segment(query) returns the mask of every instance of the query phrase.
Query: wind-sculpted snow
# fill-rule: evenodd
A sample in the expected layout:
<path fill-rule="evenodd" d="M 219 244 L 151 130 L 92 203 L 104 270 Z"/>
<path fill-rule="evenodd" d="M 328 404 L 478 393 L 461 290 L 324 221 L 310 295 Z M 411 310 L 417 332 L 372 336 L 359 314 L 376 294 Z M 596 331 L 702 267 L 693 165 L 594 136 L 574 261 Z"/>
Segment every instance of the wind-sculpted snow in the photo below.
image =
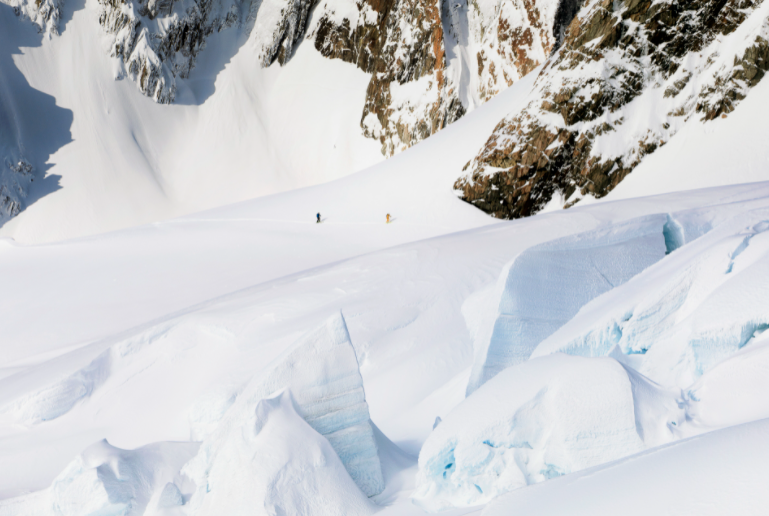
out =
<path fill-rule="evenodd" d="M 702 225 L 716 224 L 710 232 L 679 248 L 632 280 L 588 304 L 576 317 L 539 345 L 532 356 L 561 352 L 585 356 L 602 356 L 611 354 L 660 384 L 683 388 L 720 362 L 757 339 L 769 326 L 769 299 L 766 295 L 769 284 L 769 224 L 766 211 L 760 209 L 729 216 L 723 221 L 714 220 L 711 212 L 690 212 L 679 215 L 690 232 L 699 216 Z"/>
<path fill-rule="evenodd" d="M 231 417 L 224 421 L 221 429 L 204 441 L 197 456 L 181 470 L 197 484 L 197 488 L 189 502 L 189 513 L 193 515 L 269 515 L 280 514 L 302 516 L 368 515 L 373 513 L 373 507 L 350 478 L 333 447 L 299 415 L 292 401 L 291 391 L 286 390 L 247 406 L 249 410 L 239 412 L 237 418 Z"/>
<path fill-rule="evenodd" d="M 500 277 L 497 289 L 498 315 L 488 338 L 480 342 L 467 390 L 469 394 L 507 367 L 527 360 L 536 346 L 575 315 L 581 307 L 592 299 L 624 283 L 637 274 L 664 257 L 666 249 L 663 228 L 667 222 L 666 216 L 661 215 L 648 217 L 603 229 L 564 238 L 530 248 L 517 257 Z"/>
<path fill-rule="evenodd" d="M 695 514 L 699 516 L 721 516 L 725 514 L 756 515 L 764 514 L 769 501 L 769 491 L 764 488 L 766 479 L 765 469 L 769 456 L 769 442 L 766 438 L 769 427 L 769 420 L 762 420 L 703 435 L 586 471 L 554 480 L 536 488 L 519 490 L 506 494 L 491 502 L 480 514 L 484 516 L 508 516 L 516 514 L 546 516 L 559 516 L 567 514 L 571 516 L 641 516 L 671 514 Z"/>
<path fill-rule="evenodd" d="M 525 362 L 505 370 L 482 386 L 458 406 L 437 426 L 420 451 L 415 503 L 430 511 L 482 504 L 507 491 L 620 458 L 643 449 L 643 442 L 637 433 L 631 382 L 624 368 L 613 359 L 592 359 L 555 355 Z"/>
<path fill-rule="evenodd" d="M 648 155 L 667 143 L 687 122 L 698 123 L 726 117 L 761 79 L 769 68 L 769 4 L 760 0 L 678 0 L 670 2 L 594 0 L 587 2 L 569 26 L 563 44 L 542 70 L 525 109 L 509 114 L 498 126 L 455 184 L 464 200 L 499 218 L 519 218 L 538 212 L 557 195 L 562 205 L 571 206 L 585 196 L 604 197 Z"/>
<path fill-rule="evenodd" d="M 30 497 L 5 506 L 0 503 L 0 515 L 29 516 L 68 516 L 101 515 L 139 516 L 147 514 L 181 515 L 175 509 L 183 505 L 194 487 L 186 476 L 180 473 L 181 467 L 194 456 L 199 447 L 199 443 L 154 443 L 135 450 L 125 450 L 114 447 L 104 440 L 87 448 L 59 474 L 48 489 Z"/>
<path fill-rule="evenodd" d="M 381 492 L 385 486 L 357 360 L 343 317 L 339 314 L 324 322 L 322 326 L 307 335 L 241 393 L 226 413 L 214 432 L 206 438 L 201 453 L 205 461 L 212 461 L 220 442 L 228 440 L 230 432 L 239 432 L 244 423 L 253 419 L 254 408 L 260 401 L 283 389 L 289 388 L 293 393 L 298 413 L 318 432 L 328 439 L 354 481 L 368 497 Z"/>

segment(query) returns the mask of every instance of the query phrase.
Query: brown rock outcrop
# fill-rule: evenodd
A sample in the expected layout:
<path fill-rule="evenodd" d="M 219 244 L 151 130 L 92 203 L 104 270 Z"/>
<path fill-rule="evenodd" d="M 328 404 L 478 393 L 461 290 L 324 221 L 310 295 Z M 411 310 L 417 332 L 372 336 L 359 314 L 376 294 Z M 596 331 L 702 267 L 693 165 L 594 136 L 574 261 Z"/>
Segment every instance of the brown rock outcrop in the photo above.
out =
<path fill-rule="evenodd" d="M 709 121 L 731 110 L 761 78 L 769 67 L 769 48 L 765 39 L 757 32 L 752 43 L 735 40 L 730 46 L 723 43 L 755 10 L 762 0 L 678 0 L 658 4 L 647 0 L 601 0 L 590 2 L 569 26 L 563 44 L 542 71 L 531 94 L 531 100 L 522 111 L 502 120 L 478 155 L 465 168 L 466 172 L 455 184 L 463 199 L 498 218 L 519 218 L 540 211 L 558 192 L 568 207 L 586 195 L 603 197 L 625 178 L 642 159 L 670 139 L 686 119 L 696 114 Z M 629 124 L 627 118 L 639 116 L 642 109 L 659 110 L 662 120 L 644 119 Z"/>

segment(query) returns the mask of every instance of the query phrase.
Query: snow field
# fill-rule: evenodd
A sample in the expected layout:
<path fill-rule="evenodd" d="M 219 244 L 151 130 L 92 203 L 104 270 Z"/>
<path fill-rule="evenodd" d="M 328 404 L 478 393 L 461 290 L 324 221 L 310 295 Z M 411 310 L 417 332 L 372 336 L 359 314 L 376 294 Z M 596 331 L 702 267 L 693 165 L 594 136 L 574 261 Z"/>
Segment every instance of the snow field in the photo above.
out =
<path fill-rule="evenodd" d="M 550 237 L 586 230 L 609 216 L 596 207 L 588 214 L 556 214 L 406 246 L 291 275 L 324 256 L 315 251 L 321 240 L 310 239 L 306 247 L 288 247 L 286 256 L 257 254 L 262 245 L 285 243 L 267 231 L 248 233 L 236 225 L 220 239 L 212 239 L 229 220 L 255 215 L 253 203 L 227 209 L 219 223 L 192 220 L 49 246 L 6 245 L 0 255 L 4 269 L 17 271 L 18 298 L 3 298 L 2 350 L 6 367 L 2 370 L 0 414 L 5 442 L 14 444 L 2 447 L 2 461 L 14 468 L 1 473 L 4 496 L 42 489 L 85 447 L 103 438 L 124 449 L 160 441 L 197 439 L 203 412 L 212 427 L 233 398 L 254 375 L 307 331 L 321 324 L 330 314 L 343 308 L 358 356 L 372 413 L 388 435 L 415 456 L 436 419 L 463 398 L 467 377 L 455 383 L 448 399 L 437 391 L 472 365 L 471 342 L 461 310 L 467 297 L 492 285 L 508 258 Z M 23 427 L 15 408 L 67 378 L 76 375 L 112 346 L 109 379 L 58 417 Z M 364 243 L 371 227 L 336 226 L 330 222 L 314 238 L 354 238 Z M 249 277 L 257 285 L 236 294 L 161 318 L 184 303 L 215 296 L 238 283 Z M 33 324 L 31 302 L 49 316 L 44 326 Z M 340 258 L 365 248 L 349 245 L 332 248 Z M 151 321 L 126 332 L 125 325 L 143 318 Z M 643 200 L 637 210 L 659 210 L 658 206 Z M 33 266 L 47 260 L 59 265 L 50 269 Z M 146 256 L 155 252 L 166 259 L 149 261 Z M 288 274 L 284 279 L 271 279 L 269 274 Z M 317 231 L 314 223 L 297 227 Z M 400 230 L 397 223 L 383 228 Z M 623 208 L 632 213 L 632 201 Z"/>
<path fill-rule="evenodd" d="M 487 300 L 503 269 L 516 256 L 544 242 L 614 226 L 650 214 L 672 214 L 658 217 L 655 249 L 664 249 L 666 225 L 669 239 L 686 241 L 636 279 L 679 257 L 741 213 L 767 206 L 767 185 L 751 185 L 595 205 L 466 231 L 349 258 L 360 246 L 339 247 L 337 262 L 312 268 L 314 242 L 290 251 L 294 261 L 275 255 L 271 261 L 231 261 L 246 237 L 256 245 L 271 242 L 267 221 L 257 230 L 217 241 L 211 253 L 193 254 L 167 279 L 178 254 L 128 270 L 131 260 L 106 262 L 132 279 L 112 290 L 95 280 L 100 250 L 144 254 L 164 250 L 164 237 L 199 241 L 237 218 L 253 217 L 279 200 L 267 198 L 216 212 L 209 218 L 192 218 L 129 231 L 46 246 L 22 246 L 7 242 L 0 254 L 8 265 L 23 271 L 30 256 L 56 256 L 80 294 L 77 298 L 41 270 L 39 278 L 28 272 L 29 286 L 50 296 L 50 324 L 91 334 L 60 332 L 4 314 L 3 354 L 14 359 L 0 376 L 0 459 L 11 467 L 0 471 L 3 498 L 46 489 L 82 450 L 104 438 L 121 449 L 135 449 L 156 442 L 202 440 L 214 451 L 242 437 L 212 438 L 230 415 L 236 421 L 237 406 L 245 406 L 241 421 L 255 413 L 258 400 L 243 394 L 257 388 L 259 375 L 267 375 L 313 329 L 327 327 L 329 315 L 342 311 L 372 419 L 398 447 L 415 456 L 453 418 L 452 409 L 462 401 L 473 361 L 473 341 L 496 316 L 496 307 Z M 624 418 L 596 431 L 596 455 L 568 440 L 569 422 L 560 435 L 544 436 L 540 447 L 506 452 L 531 455 L 531 480 L 559 471 L 543 464 L 565 468 L 629 451 L 622 436 L 632 435 L 643 447 L 688 435 L 667 425 L 681 420 L 680 390 L 656 385 L 610 359 L 565 358 L 587 360 L 592 368 L 604 362 L 615 364 L 611 378 L 624 376 L 621 390 L 611 391 L 637 414 L 628 425 L 635 434 L 611 433 L 612 429 L 627 429 Z M 395 514 L 412 512 L 410 497 L 418 467 L 403 452 L 387 448 L 397 459 L 381 458 L 386 490 L 373 499 Z M 198 299 L 226 288 L 241 273 L 253 274 L 253 286 L 168 315 L 168 307 L 180 302 L 174 285 L 184 286 L 187 299 Z M 227 485 L 229 458 L 254 444 L 251 424 L 234 425 L 233 435 L 244 428 L 250 432 L 238 446 L 202 461 L 213 470 L 220 486 Z M 550 411 L 561 406 L 563 386 L 550 387 L 526 421 L 530 428 L 547 427 L 556 419 Z M 330 221 L 321 228 L 307 222 L 297 234 L 326 238 L 365 238 L 370 226 L 336 226 Z M 102 321 L 89 309 L 101 305 L 107 313 L 123 309 L 129 314 L 137 304 L 157 318 L 127 331 L 122 320 Z M 69 378 L 100 378 L 77 399 L 40 395 Z M 592 404 L 570 413 L 570 420 L 594 429 L 601 417 Z M 4 507 L 38 507 L 41 494 L 2 502 Z M 763 411 L 759 395 L 745 402 L 744 418 Z M 740 261 L 757 241 L 755 236 L 736 260 L 732 274 L 741 273 Z M 37 343 L 35 347 L 13 347 L 14 335 Z M 22 291 L 16 305 L 8 304 L 10 314 L 29 304 Z M 506 486 L 477 483 L 484 492 L 507 490 Z M 465 500 L 451 498 L 451 504 L 477 503 L 464 491 Z M 212 512 L 224 497 L 202 503 Z M 302 414 L 299 390 L 288 385 Z M 710 233 L 688 242 L 702 227 Z M 406 230 L 391 238 L 413 238 Z M 95 256 L 79 264 L 85 250 Z M 302 205 L 307 191 L 295 193 Z M 191 500 L 179 509 L 189 514 Z M 398 222 L 381 228 L 399 230 Z M 437 416 L 444 420 L 432 431 Z"/>
<path fill-rule="evenodd" d="M 725 514 L 762 515 L 769 501 L 769 496 L 764 488 L 765 476 L 764 466 L 769 456 L 766 434 L 769 429 L 769 421 L 762 420 L 702 435 L 652 450 L 608 464 L 508 493 L 491 502 L 482 512 L 482 516 L 505 516 L 511 514 L 551 516 L 567 514 L 579 516 L 606 516 L 625 514 L 630 516 L 665 515 L 684 515 L 713 516 Z"/>

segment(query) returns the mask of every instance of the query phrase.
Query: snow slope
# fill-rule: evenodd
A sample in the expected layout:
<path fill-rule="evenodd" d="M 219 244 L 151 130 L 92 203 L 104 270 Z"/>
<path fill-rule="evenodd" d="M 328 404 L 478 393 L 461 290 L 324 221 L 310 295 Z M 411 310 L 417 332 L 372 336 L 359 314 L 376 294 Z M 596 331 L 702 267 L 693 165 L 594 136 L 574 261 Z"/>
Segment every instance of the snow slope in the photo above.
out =
<path fill-rule="evenodd" d="M 732 187 L 604 204 L 469 230 L 374 252 L 360 245 L 368 238 L 381 240 L 378 245 L 416 238 L 420 227 L 404 217 L 389 225 L 344 223 L 343 203 L 338 201 L 340 222 L 334 223 L 333 210 L 324 224 L 267 222 L 239 230 L 237 219 L 248 219 L 263 203 L 278 202 L 280 197 L 266 198 L 221 210 L 222 217 L 184 219 L 86 239 L 39 246 L 18 246 L 6 241 L 2 248 L 3 270 L 23 272 L 17 299 L 3 301 L 3 366 L 0 387 L 0 456 L 11 467 L 0 472 L 3 497 L 45 488 L 85 447 L 104 438 L 118 448 L 133 449 L 153 442 L 190 440 L 193 416 L 206 407 L 224 406 L 300 336 L 341 309 L 358 359 L 372 419 L 400 447 L 415 455 L 431 431 L 437 415 L 443 418 L 462 399 L 473 357 L 473 311 L 464 308 L 471 298 L 489 291 L 510 259 L 533 245 L 647 214 L 730 203 L 738 209 L 742 201 L 768 202 L 769 184 Z M 183 249 L 163 257 L 176 233 L 208 250 L 197 254 Z M 232 234 L 212 245 L 205 235 L 231 224 Z M 184 303 L 219 296 L 250 284 L 249 288 L 182 310 Z M 373 182 L 375 172 L 346 180 L 340 185 Z M 283 196 L 321 195 L 324 186 Z M 39 264 L 59 264 L 59 271 L 45 276 Z M 464 209 L 447 188 L 443 202 Z M 297 245 L 281 255 L 274 251 L 291 239 Z M 46 324 L 36 324 L 34 308 L 46 314 Z M 253 255 L 239 256 L 245 244 L 253 245 Z M 433 212 L 425 208 L 424 220 L 432 220 Z M 338 255 L 313 254 L 315 248 Z M 334 249 L 331 238 L 346 245 Z M 261 262 L 252 262 L 262 249 Z M 446 230 L 432 227 L 433 234 Z"/>
<path fill-rule="evenodd" d="M 752 89 L 750 93 L 728 117 L 716 119 L 706 123 L 692 119 L 664 146 L 642 160 L 641 164 L 610 193 L 606 199 L 613 200 L 699 188 L 766 180 L 769 176 L 769 152 L 763 142 L 762 133 L 763 122 L 769 114 L 769 83 L 762 81 Z"/>
<path fill-rule="evenodd" d="M 764 466 L 769 456 L 766 434 L 769 429 L 769 421 L 761 420 L 700 436 L 576 474 L 509 493 L 492 502 L 481 514 L 485 516 L 502 516 L 512 514 L 561 515 L 566 514 L 599 516 L 620 514 L 644 516 L 651 514 L 664 515 L 699 515 L 704 516 L 729 514 L 764 515 L 769 497 L 764 485 L 766 478 Z"/>
<path fill-rule="evenodd" d="M 658 263 L 586 304 L 553 335 L 576 337 L 606 320 L 590 316 L 592 308 L 611 299 L 603 318 L 646 299 L 651 309 L 669 299 L 651 274 L 694 279 L 699 289 L 675 320 L 689 316 L 721 326 L 731 313 L 712 319 L 725 304 L 746 307 L 738 324 L 757 322 L 766 310 L 763 281 L 765 211 L 769 208 L 769 183 L 748 184 L 589 205 L 499 224 L 457 199 L 451 188 L 459 166 L 472 156 L 502 114 L 518 108 L 533 80 L 532 75 L 427 141 L 379 165 L 334 182 L 263 197 L 183 217 L 99 235 L 43 244 L 36 242 L 126 225 L 255 194 L 227 174 L 247 174 L 241 166 L 195 181 L 216 159 L 209 149 L 232 152 L 238 163 L 261 163 L 263 148 L 240 135 L 264 130 L 292 147 L 269 147 L 269 156 L 288 156 L 300 163 L 322 163 L 326 154 L 302 155 L 307 140 L 330 152 L 322 139 L 293 138 L 296 123 L 282 117 L 269 127 L 232 128 L 218 124 L 213 106 L 206 124 L 197 123 L 213 101 L 166 107 L 179 115 L 159 117 L 152 103 L 121 82 L 102 85 L 115 110 L 78 120 L 78 80 L 45 42 L 17 61 L 34 88 L 62 88 L 55 99 L 71 98 L 73 142 L 53 155 L 62 165 L 62 188 L 36 202 L 1 231 L 18 239 L 0 239 L 0 277 L 8 294 L 0 298 L 0 512 L 41 514 L 58 479 L 73 480 L 72 464 L 81 464 L 88 488 L 68 499 L 84 502 L 110 501 L 103 475 L 149 450 L 178 448 L 186 451 L 160 464 L 135 468 L 153 477 L 151 486 L 121 494 L 122 502 L 174 514 L 235 512 L 244 486 L 256 486 L 248 495 L 252 504 L 311 515 L 349 503 L 362 514 L 384 504 L 383 514 L 419 513 L 409 497 L 432 478 L 423 467 L 453 439 L 465 446 L 463 471 L 479 467 L 431 502 L 462 515 L 510 488 L 587 467 L 671 440 L 767 416 L 765 333 L 753 327 L 749 346 L 732 345 L 697 373 L 658 369 L 681 382 L 664 383 L 631 354 L 609 358 L 546 356 L 509 368 L 465 399 L 468 380 L 498 313 L 493 290 L 508 263 L 538 245 L 616 227 L 643 216 L 657 221 L 658 235 L 647 240 Z M 351 458 L 301 419 L 307 377 L 288 386 L 298 407 L 272 389 L 256 390 L 301 338 L 342 312 L 357 362 L 385 483 L 383 492 L 367 501 L 344 468 Z M 268 109 L 285 92 L 287 102 L 314 86 L 290 75 L 292 63 L 315 59 L 300 52 L 285 68 L 256 72 L 234 53 L 213 84 L 227 94 L 216 110 Z M 518 453 L 530 461 L 517 467 L 519 482 L 495 483 L 494 472 L 473 462 L 489 430 L 499 440 L 516 437 L 503 424 L 518 413 L 532 443 L 503 455 L 505 464 Z M 69 17 L 60 42 L 70 55 L 91 55 L 95 35 L 68 29 L 91 12 L 90 3 Z M 147 140 L 105 132 L 99 118 L 125 116 L 123 127 L 147 127 L 158 136 Z M 241 86 L 249 80 L 266 80 L 276 96 L 244 106 Z M 151 185 L 138 187 L 130 170 L 111 169 L 111 152 L 127 152 Z M 189 151 L 189 160 L 183 168 L 162 169 L 164 150 L 175 146 Z M 339 62 L 339 73 L 323 80 L 355 83 L 354 70 Z M 519 371 L 545 364 L 536 380 L 518 376 Z M 579 388 L 591 402 L 576 406 L 566 403 Z M 211 455 L 187 461 L 201 439 Z M 682 265 L 702 265 L 702 276 L 680 275 Z M 94 202 L 113 208 L 113 218 L 99 219 Z M 201 133 L 185 141 L 168 137 L 198 127 Z M 205 77 L 186 94 L 207 96 Z M 99 82 L 85 86 L 87 95 L 102 95 Z M 466 412 L 476 417 L 478 428 L 464 428 Z M 94 55 L 83 66 L 109 66 Z M 608 381 L 592 385 L 581 381 L 585 376 Z M 334 124 L 323 126 L 324 137 L 333 135 Z M 512 384 L 521 397 L 504 396 Z M 277 185 L 295 185 L 281 175 Z M 208 492 L 209 481 L 224 488 Z M 97 165 L 79 169 L 86 158 Z"/>
<path fill-rule="evenodd" d="M 54 164 L 41 198 L 31 200 L 22 217 L 4 225 L 1 233 L 25 241 L 51 241 L 145 223 L 224 204 L 339 178 L 382 160 L 378 145 L 360 134 L 359 121 L 369 76 L 349 64 L 324 58 L 310 45 L 302 45 L 288 66 L 263 69 L 258 66 L 256 42 L 236 28 L 213 35 L 191 75 L 177 93 L 177 105 L 159 105 L 142 95 L 129 80 L 114 80 L 118 60 L 107 53 L 108 39 L 98 24 L 99 6 L 95 0 L 65 3 L 61 36 L 45 39 L 30 22 L 17 18 L 8 5 L 0 6 L 3 61 L 12 61 L 29 84 L 29 94 L 20 105 L 32 112 L 19 115 L 22 120 L 44 116 L 53 122 L 25 136 L 26 158 L 38 165 L 37 181 L 41 181 L 46 159 Z"/>

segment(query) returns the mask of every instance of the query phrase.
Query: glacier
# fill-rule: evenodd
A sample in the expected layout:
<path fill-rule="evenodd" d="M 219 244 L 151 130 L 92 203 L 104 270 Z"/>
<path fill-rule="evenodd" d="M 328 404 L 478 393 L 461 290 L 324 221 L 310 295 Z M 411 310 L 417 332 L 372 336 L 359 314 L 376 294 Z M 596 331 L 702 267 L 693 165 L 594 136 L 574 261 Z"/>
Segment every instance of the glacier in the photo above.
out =
<path fill-rule="evenodd" d="M 281 390 L 272 397 L 262 399 L 247 413 L 240 413 L 246 419 L 229 420 L 221 430 L 203 443 L 197 456 L 184 466 L 182 472 L 194 481 L 197 487 L 189 502 L 189 513 L 202 516 L 223 514 L 236 515 L 256 514 L 261 515 L 331 516 L 341 514 L 365 516 L 374 513 L 374 506 L 353 482 L 329 441 L 317 433 L 299 414 L 290 390 Z"/>
<path fill-rule="evenodd" d="M 734 213 L 734 206 L 728 203 L 715 210 L 690 210 L 668 216 L 683 228 L 688 228 L 689 242 L 625 284 L 591 302 L 574 318 L 538 345 L 531 357 L 559 352 L 585 356 L 613 356 L 658 383 L 672 387 L 685 388 L 725 359 L 754 342 L 769 326 L 766 292 L 768 288 L 769 228 L 765 209 L 743 206 L 742 212 Z"/>
<path fill-rule="evenodd" d="M 643 450 L 643 442 L 637 433 L 631 382 L 625 369 L 613 359 L 589 359 L 564 355 L 552 355 L 522 363 L 505 369 L 470 395 L 444 418 L 427 439 L 420 452 L 416 491 L 413 496 L 415 503 L 430 511 L 484 504 L 504 492 L 607 462 Z"/>
<path fill-rule="evenodd" d="M 569 320 L 590 300 L 624 283 L 665 256 L 666 248 L 663 227 L 668 223 L 665 215 L 653 215 L 588 232 L 566 237 L 532 247 L 522 253 L 502 272 L 497 289 L 498 314 L 487 342 L 480 342 L 467 390 L 469 395 L 505 368 L 527 360 L 538 344 Z"/>
<path fill-rule="evenodd" d="M 315 430 L 328 440 L 354 481 L 367 496 L 379 494 L 384 488 L 382 471 L 356 355 L 342 314 L 338 313 L 327 320 L 318 328 L 304 336 L 287 352 L 242 391 L 213 431 L 204 441 L 200 454 L 212 461 L 221 442 L 229 441 L 229 433 L 239 432 L 243 425 L 254 426 L 254 411 L 259 402 L 284 389 L 290 389 L 293 394 L 298 414 Z"/>

